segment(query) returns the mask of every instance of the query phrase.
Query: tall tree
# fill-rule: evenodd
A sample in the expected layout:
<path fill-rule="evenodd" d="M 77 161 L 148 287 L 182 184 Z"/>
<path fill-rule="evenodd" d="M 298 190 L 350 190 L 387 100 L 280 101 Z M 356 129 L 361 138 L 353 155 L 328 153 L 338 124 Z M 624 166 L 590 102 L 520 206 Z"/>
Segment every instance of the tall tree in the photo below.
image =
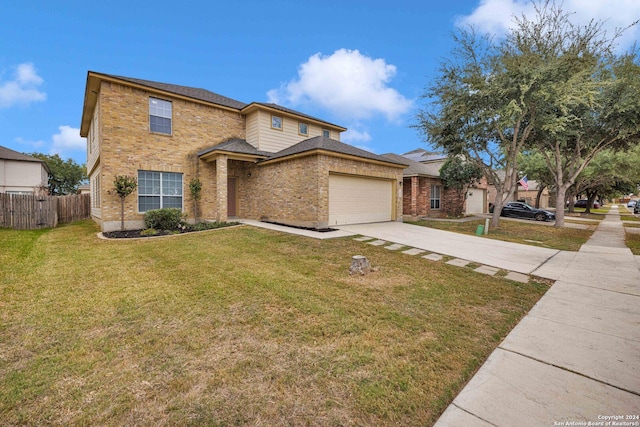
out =
<path fill-rule="evenodd" d="M 517 188 L 518 156 L 524 149 L 536 149 L 541 153 L 554 177 L 558 207 L 564 206 L 564 194 L 575 178 L 599 151 L 607 147 L 622 146 L 637 138 L 637 127 L 640 122 L 637 105 L 640 101 L 638 70 L 635 52 L 618 58 L 613 55 L 613 44 L 620 32 L 608 39 L 600 23 L 593 22 L 583 27 L 571 24 L 568 13 L 551 1 L 535 2 L 536 17 L 531 20 L 525 17 L 514 19 L 514 26 L 505 38 L 498 42 L 487 36 L 479 36 L 472 30 L 462 30 L 454 36 L 455 46 L 450 59 L 442 64 L 439 76 L 424 95 L 433 100 L 432 108 L 419 111 L 417 127 L 429 142 L 449 153 L 463 153 L 476 161 L 496 187 L 497 193 L 492 224 L 497 227 L 502 204 L 513 198 Z M 556 226 L 564 226 L 564 209 L 558 209 Z"/>
<path fill-rule="evenodd" d="M 488 181 L 494 184 L 497 190 L 492 221 L 492 227 L 498 226 L 501 210 L 505 202 L 513 199 L 517 188 L 518 176 L 517 157 L 530 137 L 536 122 L 535 95 L 537 75 L 525 63 L 505 54 L 504 41 L 498 44 L 490 37 L 477 34 L 473 29 L 461 29 L 454 37 L 455 47 L 449 59 L 441 64 L 439 75 L 435 81 L 427 90 L 424 97 L 432 100 L 432 108 L 419 110 L 415 127 L 423 134 L 425 140 L 451 155 L 461 154 L 481 168 Z"/>
<path fill-rule="evenodd" d="M 640 181 L 640 171 L 637 167 L 640 161 L 640 146 L 636 146 L 631 149 L 617 152 L 610 149 L 604 150 L 595 157 L 576 179 L 573 190 L 578 194 L 585 194 L 588 201 L 586 213 L 588 213 L 596 197 L 605 198 L 611 198 L 634 191 Z"/>
<path fill-rule="evenodd" d="M 88 179 L 85 164 L 79 165 L 72 159 L 63 160 L 58 154 L 49 155 L 38 153 L 32 153 L 30 155 L 44 161 L 47 165 L 50 171 L 48 179 L 49 194 L 54 195 L 61 195 L 76 194 L 79 186 Z"/>
<path fill-rule="evenodd" d="M 592 21 L 584 27 L 571 23 L 569 14 L 550 1 L 536 5 L 537 19 L 532 21 L 524 17 L 516 20 L 518 31 L 509 35 L 507 54 L 517 57 L 536 58 L 535 72 L 551 76 L 542 80 L 537 92 L 537 122 L 529 145 L 543 155 L 548 168 L 554 178 L 556 194 L 556 227 L 564 227 L 564 205 L 566 193 L 579 176 L 598 154 L 607 149 L 623 149 L 639 141 L 640 133 L 640 68 L 635 50 L 622 55 L 616 55 L 614 51 L 616 39 L 622 34 L 622 29 L 609 38 L 600 22 Z"/>

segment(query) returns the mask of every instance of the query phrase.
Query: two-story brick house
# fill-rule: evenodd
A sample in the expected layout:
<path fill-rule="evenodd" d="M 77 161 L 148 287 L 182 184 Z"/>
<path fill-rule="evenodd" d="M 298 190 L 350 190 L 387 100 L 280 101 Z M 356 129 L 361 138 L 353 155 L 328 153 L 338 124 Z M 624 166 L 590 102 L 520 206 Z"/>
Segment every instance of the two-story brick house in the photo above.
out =
<path fill-rule="evenodd" d="M 196 177 L 202 182 L 202 194 L 198 209 L 200 218 L 222 221 L 235 217 L 271 221 L 286 224 L 316 228 L 352 223 L 402 220 L 402 171 L 405 165 L 340 142 L 340 135 L 345 128 L 278 105 L 254 102 L 247 104 L 201 89 L 91 72 L 87 77 L 80 135 L 87 138 L 87 168 L 90 180 L 93 217 L 106 232 L 120 227 L 120 200 L 112 189 L 115 175 L 130 175 L 138 178 L 138 189 L 125 200 L 125 226 L 129 229 L 142 228 L 144 211 L 162 207 L 178 207 L 193 219 L 193 202 L 189 193 L 189 182 Z"/>

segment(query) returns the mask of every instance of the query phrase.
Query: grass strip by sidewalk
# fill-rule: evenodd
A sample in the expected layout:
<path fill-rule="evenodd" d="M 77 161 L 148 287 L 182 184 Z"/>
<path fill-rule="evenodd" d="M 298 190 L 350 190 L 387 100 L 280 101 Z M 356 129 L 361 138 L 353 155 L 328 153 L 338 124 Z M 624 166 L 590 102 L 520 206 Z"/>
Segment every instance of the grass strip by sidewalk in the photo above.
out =
<path fill-rule="evenodd" d="M 634 233 L 626 232 L 625 239 L 626 246 L 629 247 L 634 255 L 640 255 L 640 234 L 636 233 Z"/>
<path fill-rule="evenodd" d="M 546 283 L 522 284 L 375 247 L 348 238 L 322 241 L 248 227 L 242 227 L 164 239 L 137 241 L 107 241 L 96 239 L 96 226 L 90 222 L 80 222 L 45 231 L 0 231 L 0 417 L 6 424 L 109 425 L 227 425 L 250 424 L 275 425 L 431 425 L 492 350 L 547 289 Z M 365 276 L 348 276 L 351 255 L 366 255 L 378 271 Z"/>
<path fill-rule="evenodd" d="M 557 228 L 543 225 L 534 221 L 529 222 L 501 220 L 499 228 L 490 228 L 488 235 L 483 237 L 505 241 L 544 247 L 561 250 L 577 251 L 589 238 L 593 234 L 593 229 L 588 230 L 571 228 Z M 461 222 L 424 220 L 409 223 L 417 225 L 466 234 L 475 235 L 478 225 L 485 225 L 485 220 Z"/>

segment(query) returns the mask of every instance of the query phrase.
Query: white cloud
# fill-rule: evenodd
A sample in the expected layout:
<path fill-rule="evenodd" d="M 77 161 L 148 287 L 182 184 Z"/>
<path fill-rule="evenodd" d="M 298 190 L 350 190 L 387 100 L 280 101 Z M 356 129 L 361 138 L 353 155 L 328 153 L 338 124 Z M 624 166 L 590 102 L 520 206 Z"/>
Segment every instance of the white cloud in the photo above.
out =
<path fill-rule="evenodd" d="M 357 129 L 358 125 L 353 127 L 349 127 L 348 130 L 341 135 L 341 140 L 346 143 L 361 142 L 367 142 L 372 139 L 370 135 L 367 131 L 363 129 L 361 130 Z"/>
<path fill-rule="evenodd" d="M 37 87 L 41 85 L 44 81 L 37 73 L 32 63 L 24 63 L 17 66 L 12 80 L 0 81 L 0 108 L 6 108 L 15 105 L 25 105 L 34 102 L 42 101 L 46 100 L 46 93 L 40 91 Z"/>
<path fill-rule="evenodd" d="M 636 0 L 564 0 L 561 7 L 565 12 L 572 13 L 571 19 L 573 23 L 585 25 L 589 23 L 592 19 L 603 22 L 608 37 L 612 36 L 617 28 L 625 28 L 635 20 L 640 18 L 640 2 Z M 472 25 L 484 32 L 492 34 L 503 35 L 513 24 L 514 15 L 519 17 L 523 15 L 533 18 L 535 11 L 533 6 L 529 0 L 481 0 L 479 5 L 470 15 L 459 17 L 456 22 L 457 26 Z M 640 35 L 640 28 L 636 26 L 627 30 L 618 41 L 621 48 L 629 48 Z"/>
<path fill-rule="evenodd" d="M 26 147 L 18 150 L 18 151 L 23 152 L 38 152 L 39 149 L 45 145 L 45 142 L 41 140 L 34 141 L 30 140 L 26 140 L 22 137 L 18 137 L 13 140 L 21 146 Z"/>
<path fill-rule="evenodd" d="M 340 49 L 328 56 L 318 53 L 310 57 L 298 70 L 298 77 L 276 89 L 272 89 L 267 93 L 269 102 L 297 105 L 312 104 L 328 110 L 344 119 L 365 119 L 381 113 L 390 121 L 396 120 L 412 108 L 413 102 L 388 85 L 397 72 L 395 65 L 387 64 L 383 58 L 374 59 L 362 54 L 357 50 Z"/>
<path fill-rule="evenodd" d="M 51 147 L 50 154 L 58 154 L 64 158 L 63 154 L 70 152 L 68 151 L 86 150 L 86 138 L 81 137 L 79 133 L 80 132 L 78 128 L 74 128 L 66 125 L 59 126 L 59 133 L 53 135 L 52 138 L 53 143 Z"/>

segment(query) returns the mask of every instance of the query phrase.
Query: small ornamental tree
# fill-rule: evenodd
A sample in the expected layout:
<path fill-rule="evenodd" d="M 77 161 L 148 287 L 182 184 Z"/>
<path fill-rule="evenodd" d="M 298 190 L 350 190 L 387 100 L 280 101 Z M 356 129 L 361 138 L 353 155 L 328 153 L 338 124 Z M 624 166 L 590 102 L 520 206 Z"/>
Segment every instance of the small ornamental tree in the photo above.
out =
<path fill-rule="evenodd" d="M 116 175 L 114 179 L 114 189 L 117 194 L 121 200 L 121 230 L 124 230 L 124 208 L 125 198 L 134 191 L 137 187 L 137 179 L 134 177 L 126 175 Z"/>
<path fill-rule="evenodd" d="M 197 201 L 201 199 L 202 184 L 199 178 L 193 178 L 189 184 L 190 193 L 192 197 L 194 204 L 194 220 L 196 224 L 198 222 L 197 209 Z"/>
<path fill-rule="evenodd" d="M 459 216 L 462 214 L 464 197 L 469 186 L 479 181 L 482 177 L 482 170 L 476 164 L 469 161 L 463 161 L 459 156 L 451 156 L 446 161 L 441 168 L 439 174 L 445 188 L 455 190 L 457 200 L 453 208 L 452 212 L 454 216 Z"/>

